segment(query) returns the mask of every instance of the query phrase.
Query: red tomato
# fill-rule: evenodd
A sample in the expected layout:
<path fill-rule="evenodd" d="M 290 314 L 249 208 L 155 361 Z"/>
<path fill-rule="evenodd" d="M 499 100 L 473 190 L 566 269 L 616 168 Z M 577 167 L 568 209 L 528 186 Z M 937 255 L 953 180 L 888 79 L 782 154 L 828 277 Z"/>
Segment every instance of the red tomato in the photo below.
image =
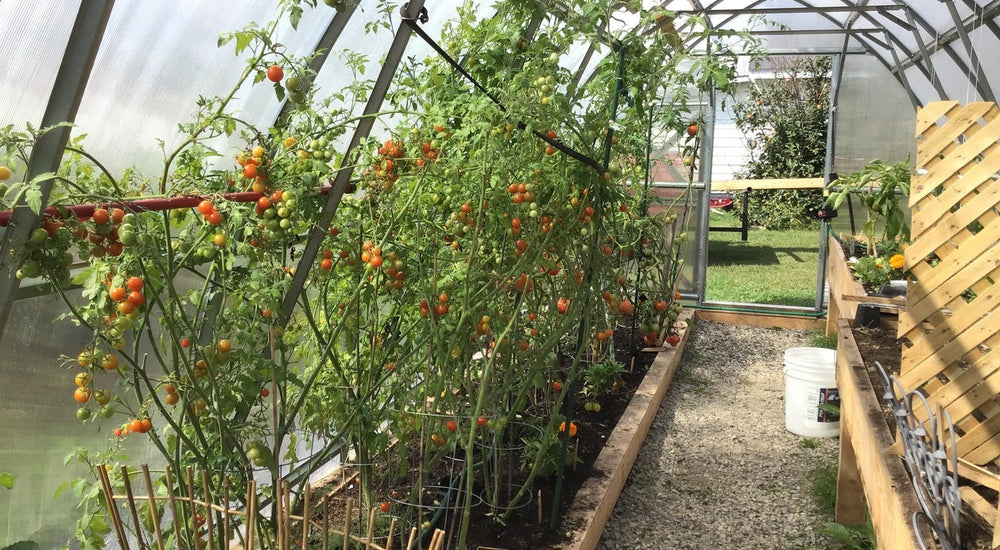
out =
<path fill-rule="evenodd" d="M 477 426 L 482 427 L 486 425 L 487 424 L 487 420 L 486 418 L 481 416 L 477 420 Z"/>
<path fill-rule="evenodd" d="M 138 277 L 130 277 L 127 281 L 126 286 L 132 291 L 140 291 L 144 288 L 144 283 L 142 279 Z"/>
<path fill-rule="evenodd" d="M 270 81 L 275 82 L 280 82 L 283 78 L 284 75 L 282 67 L 278 65 L 271 65 L 267 70 L 267 77 Z"/>
<path fill-rule="evenodd" d="M 449 431 L 453 432 L 457 431 L 457 422 L 454 420 L 450 420 L 446 423 L 446 427 Z"/>
<path fill-rule="evenodd" d="M 380 504 L 380 510 L 384 513 L 388 513 L 391 509 L 391 507 L 390 502 L 386 501 L 385 501 Z"/>
<path fill-rule="evenodd" d="M 136 307 L 141 306 L 145 303 L 145 298 L 142 292 L 138 291 L 131 291 L 128 296 L 127 301 Z"/>
<path fill-rule="evenodd" d="M 255 164 L 247 163 L 244 167 L 243 172 L 243 176 L 248 179 L 253 179 L 257 178 L 258 174 L 258 170 Z"/>
<path fill-rule="evenodd" d="M 562 385 L 560 381 L 554 381 L 552 384 L 552 390 L 555 392 L 560 392 L 562 389 Z"/>
<path fill-rule="evenodd" d="M 686 131 L 688 136 L 694 136 L 698 133 L 699 129 L 698 125 L 694 123 L 693 123 L 688 126 Z"/>
<path fill-rule="evenodd" d="M 198 205 L 197 210 L 202 214 L 207 216 L 208 215 L 215 211 L 215 209 L 213 205 L 210 201 L 206 200 L 202 200 Z"/>

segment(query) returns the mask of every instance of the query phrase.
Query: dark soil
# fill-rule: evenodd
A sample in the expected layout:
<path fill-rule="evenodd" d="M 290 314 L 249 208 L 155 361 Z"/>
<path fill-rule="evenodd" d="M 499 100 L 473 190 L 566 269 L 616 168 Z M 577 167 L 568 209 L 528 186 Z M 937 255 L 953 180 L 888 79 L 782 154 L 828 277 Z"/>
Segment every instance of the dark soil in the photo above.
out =
<path fill-rule="evenodd" d="M 579 460 L 575 465 L 567 463 L 559 492 L 558 517 L 569 507 L 579 489 L 591 474 L 594 462 L 656 356 L 656 352 L 644 352 L 640 336 L 629 344 L 629 326 L 625 325 L 614 332 L 615 358 L 627 368 L 617 393 L 588 400 L 600 404 L 599 412 L 585 410 L 583 400 L 573 403 L 572 422 L 578 426 L 577 435 L 569 440 Z M 558 482 L 557 475 L 536 479 L 531 490 L 531 497 L 519 505 L 503 523 L 497 520 L 504 510 L 493 511 L 485 503 L 473 507 L 467 542 L 469 548 L 494 548 L 506 550 L 526 550 L 559 548 L 565 537 L 564 528 L 550 529 L 550 523 Z M 356 509 L 360 498 L 356 472 L 347 471 L 341 478 L 322 489 L 319 495 L 332 492 L 326 522 L 341 529 L 344 523 L 345 500 L 354 500 Z M 448 531 L 450 539 L 443 547 L 453 547 L 458 535 L 459 512 L 453 510 L 444 514 L 434 527 Z M 407 498 L 387 487 L 377 487 L 376 493 L 391 495 L 393 509 Z M 438 479 L 441 486 L 448 485 L 451 472 L 447 471 L 447 461 L 443 461 L 442 470 L 434 473 L 430 478 Z M 356 511 L 352 514 L 356 521 L 351 532 L 365 531 L 368 520 Z M 445 493 L 424 492 L 424 502 L 440 501 Z M 397 526 L 395 547 L 404 546 L 409 533 L 402 533 Z M 511 479 L 513 487 L 520 487 L 525 475 L 516 471 Z M 386 533 L 387 525 L 379 525 L 375 532 Z M 481 482 L 476 481 L 476 494 L 482 490 Z"/>

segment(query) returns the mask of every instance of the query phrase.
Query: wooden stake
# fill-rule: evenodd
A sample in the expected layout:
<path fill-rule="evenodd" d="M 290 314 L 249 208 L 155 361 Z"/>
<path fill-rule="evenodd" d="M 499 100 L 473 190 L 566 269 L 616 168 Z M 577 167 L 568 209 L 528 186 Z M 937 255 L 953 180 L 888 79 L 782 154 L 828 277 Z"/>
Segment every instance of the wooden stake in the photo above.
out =
<path fill-rule="evenodd" d="M 369 517 L 368 528 L 366 538 L 366 542 L 365 549 L 370 550 L 372 545 L 372 539 L 374 535 L 374 530 L 377 507 L 372 507 Z"/>
<path fill-rule="evenodd" d="M 329 550 L 329 510 L 330 492 L 324 496 L 323 505 L 322 528 L 323 550 Z"/>
<path fill-rule="evenodd" d="M 443 545 L 444 540 L 445 536 L 445 532 L 440 529 L 435 529 L 432 538 L 429 550 L 440 550 Z"/>
<path fill-rule="evenodd" d="M 160 523 L 160 519 L 156 504 L 155 493 L 153 486 L 149 469 L 147 464 L 143 464 L 141 468 L 142 470 L 153 526 L 158 550 L 165 550 Z"/>
<path fill-rule="evenodd" d="M 543 521 L 542 502 L 542 494 L 541 490 L 538 490 L 537 495 L 537 517 L 538 525 L 542 525 Z"/>
<path fill-rule="evenodd" d="M 195 527 L 193 535 L 193 542 L 195 550 L 199 550 L 201 547 L 197 533 L 197 513 L 194 488 L 193 483 L 193 468 L 189 465 L 185 471 L 188 501 L 192 520 L 192 523 Z"/>
<path fill-rule="evenodd" d="M 114 501 L 114 493 L 104 464 L 97 466 L 98 477 L 107 501 L 108 509 L 112 524 L 123 550 L 128 550 L 129 546 L 127 540 L 117 507 Z"/>
<path fill-rule="evenodd" d="M 345 524 L 343 544 L 343 550 L 348 550 L 349 546 L 350 536 L 350 532 L 352 520 L 352 511 L 353 500 L 347 500 L 346 509 L 345 520 Z"/>
<path fill-rule="evenodd" d="M 409 550 L 411 547 L 417 536 L 417 527 L 413 526 L 411 529 L 408 541 L 406 546 L 404 550 Z"/>
<path fill-rule="evenodd" d="M 285 482 L 282 484 L 283 488 L 283 492 L 282 496 L 284 504 L 284 516 L 283 521 L 284 525 L 283 532 L 283 548 L 287 550 L 291 548 L 291 512 L 290 489 L 290 482 Z"/>
<path fill-rule="evenodd" d="M 224 504 L 223 519 L 223 549 L 229 549 L 231 545 L 229 537 L 230 521 L 230 511 L 229 504 L 230 500 L 229 495 L 229 476 L 225 475 L 223 478 L 223 500 Z"/>
<path fill-rule="evenodd" d="M 384 550 L 392 550 L 393 543 L 394 533 L 396 526 L 397 520 L 394 516 L 391 520 L 388 532 L 387 542 Z"/>
<path fill-rule="evenodd" d="M 140 549 L 144 550 L 148 549 L 142 536 L 142 530 L 140 525 L 136 506 L 133 493 L 129 479 L 127 467 L 123 465 L 121 469 L 122 478 L 128 504 L 127 508 L 129 509 L 138 543 Z"/>
<path fill-rule="evenodd" d="M 179 527 L 182 520 L 181 516 L 180 516 L 173 488 L 174 487 L 173 478 L 171 472 L 170 465 L 165 465 L 165 474 L 167 482 L 167 486 L 168 498 L 173 516 L 176 550 L 182 550 L 182 537 L 179 536 L 180 531 Z"/>
<path fill-rule="evenodd" d="M 311 485 L 307 482 L 305 485 L 305 491 L 303 507 L 303 515 L 301 547 L 302 550 L 307 550 L 307 545 L 309 536 L 311 509 Z"/>
<path fill-rule="evenodd" d="M 203 491 L 206 505 L 205 506 L 205 512 L 207 523 L 208 547 L 214 546 L 216 541 L 215 537 L 213 515 L 211 507 L 211 503 L 213 502 L 209 483 L 210 479 L 207 470 L 202 470 L 202 475 Z"/>
<path fill-rule="evenodd" d="M 256 507 L 256 482 L 250 478 L 247 489 L 248 493 L 247 495 L 248 509 L 246 519 L 246 528 L 247 550 L 254 550 L 254 526 L 257 512 Z"/>

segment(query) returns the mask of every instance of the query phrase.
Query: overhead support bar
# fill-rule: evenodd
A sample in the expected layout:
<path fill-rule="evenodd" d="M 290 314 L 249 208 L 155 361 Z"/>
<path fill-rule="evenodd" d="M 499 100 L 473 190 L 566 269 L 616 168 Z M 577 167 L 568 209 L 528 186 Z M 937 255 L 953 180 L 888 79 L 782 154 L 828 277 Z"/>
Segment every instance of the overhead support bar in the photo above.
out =
<path fill-rule="evenodd" d="M 81 101 L 114 4 L 114 0 L 94 0 L 80 4 L 52 89 L 40 126 L 46 128 L 64 122 L 74 122 Z M 9 226 L 0 245 L 0 254 L 4 268 L 0 270 L 0 333 L 2 335 L 19 283 L 15 273 L 22 260 L 21 254 L 32 230 L 39 227 L 40 217 L 21 200 L 15 207 Z M 38 138 L 32 149 L 24 181 L 31 181 L 42 174 L 57 172 L 72 128 L 60 127 L 47 132 Z M 53 185 L 53 180 L 49 179 L 38 184 L 41 192 L 41 208 L 46 207 Z"/>
<path fill-rule="evenodd" d="M 904 71 L 898 71 L 897 73 L 904 83 L 904 88 L 910 99 L 912 105 L 915 110 L 919 110 L 922 105 L 912 88 Z M 900 59 L 896 48 L 889 48 L 896 68 L 900 68 Z"/>
<path fill-rule="evenodd" d="M 927 46 L 921 34 L 917 28 L 914 20 L 912 11 L 908 10 L 906 15 L 913 28 L 912 34 L 918 47 L 919 56 L 923 63 L 915 62 L 915 66 L 922 67 L 926 70 L 925 74 L 938 95 L 938 100 L 943 100 L 947 99 L 946 94 L 939 77 L 934 67 L 932 59 L 928 51 Z M 904 61 L 896 67 L 899 73 L 904 73 L 907 61 Z M 911 60 L 918 56 L 911 56 Z"/>
<path fill-rule="evenodd" d="M 996 99 L 989 85 L 978 56 L 959 13 L 958 12 L 954 2 L 945 2 L 955 24 L 955 29 L 959 36 L 965 48 L 971 63 L 971 69 L 969 73 L 975 72 L 975 82 L 976 88 L 982 98 L 987 101 L 995 103 Z M 969 74 L 970 79 L 973 75 Z"/>
<path fill-rule="evenodd" d="M 936 36 L 936 40 L 932 44 L 935 49 L 945 49 L 960 68 L 969 69 L 964 63 L 959 63 L 957 55 L 951 47 L 951 43 L 961 38 L 957 29 L 962 28 L 966 33 L 974 28 L 981 21 L 990 21 L 1000 15 L 1000 0 L 994 0 L 989 4 L 984 6 L 980 14 L 971 16 L 951 29 L 938 35 L 936 29 L 918 14 L 912 10 L 907 11 L 926 33 L 931 36 Z M 922 60 L 924 55 L 929 56 L 932 52 L 919 55 L 914 55 L 910 59 L 903 61 L 902 68 L 907 69 Z"/>
<path fill-rule="evenodd" d="M 842 6 L 792 7 L 766 7 L 760 8 L 754 7 L 742 8 L 719 8 L 707 7 L 703 9 L 689 10 L 676 10 L 671 13 L 679 15 L 759 15 L 802 14 L 847 12 L 851 13 L 862 12 L 884 12 L 894 10 L 907 10 L 905 5 L 860 5 L 854 6 L 844 5 Z"/>

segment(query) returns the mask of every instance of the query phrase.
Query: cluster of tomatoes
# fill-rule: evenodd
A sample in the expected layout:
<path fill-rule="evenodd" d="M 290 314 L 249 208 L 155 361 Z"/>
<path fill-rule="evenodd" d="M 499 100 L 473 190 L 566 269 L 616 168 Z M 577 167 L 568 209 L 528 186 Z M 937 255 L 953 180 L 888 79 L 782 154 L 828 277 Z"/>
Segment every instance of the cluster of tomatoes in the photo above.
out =
<path fill-rule="evenodd" d="M 448 306 L 449 297 L 447 293 L 441 293 L 437 299 L 437 303 L 433 306 L 433 310 L 435 317 L 440 317 L 446 315 L 449 311 L 449 304 Z M 420 302 L 420 312 L 421 316 L 426 317 L 430 314 L 431 308 L 427 299 L 422 298 Z"/>
<path fill-rule="evenodd" d="M 120 438 L 124 437 L 132 433 L 148 433 L 152 428 L 152 421 L 147 417 L 143 417 L 141 418 L 134 418 L 114 430 L 114 436 Z"/>
<path fill-rule="evenodd" d="M 211 226 L 219 226 L 223 221 L 223 217 L 221 213 L 217 211 L 213 203 L 208 200 L 201 200 L 197 206 L 198 211 Z"/>
<path fill-rule="evenodd" d="M 75 388 L 73 396 L 75 401 L 81 405 L 85 405 L 92 400 L 99 408 L 97 415 L 104 418 L 110 417 L 114 413 L 114 409 L 109 404 L 112 396 L 109 391 L 102 389 L 95 389 L 93 385 L 94 379 L 94 370 L 99 367 L 106 371 L 114 371 L 118 366 L 118 358 L 113 354 L 99 354 L 86 349 L 77 356 L 77 363 L 83 369 L 74 376 Z M 88 408 L 84 406 L 77 410 L 76 417 L 82 421 L 91 418 L 93 412 Z"/>
<path fill-rule="evenodd" d="M 257 199 L 255 207 L 255 214 L 263 220 L 258 227 L 264 232 L 264 244 L 274 241 L 283 242 L 295 236 L 295 226 L 297 219 L 297 201 L 295 195 L 290 191 L 273 190 L 270 194 L 263 194 Z"/>
<path fill-rule="evenodd" d="M 398 140 L 388 139 L 377 151 L 377 156 L 373 162 L 372 168 L 367 173 L 374 176 L 374 181 L 385 191 L 391 191 L 395 183 L 398 179 L 398 167 L 402 162 L 402 158 L 406 155 L 404 144 L 402 140 Z"/>
<path fill-rule="evenodd" d="M 125 287 L 119 286 L 113 286 L 109 288 L 107 293 L 110 300 L 116 304 L 116 309 L 119 314 L 127 316 L 138 310 L 147 302 L 143 291 L 144 283 L 141 278 L 133 276 L 127 279 L 125 283 Z"/>

